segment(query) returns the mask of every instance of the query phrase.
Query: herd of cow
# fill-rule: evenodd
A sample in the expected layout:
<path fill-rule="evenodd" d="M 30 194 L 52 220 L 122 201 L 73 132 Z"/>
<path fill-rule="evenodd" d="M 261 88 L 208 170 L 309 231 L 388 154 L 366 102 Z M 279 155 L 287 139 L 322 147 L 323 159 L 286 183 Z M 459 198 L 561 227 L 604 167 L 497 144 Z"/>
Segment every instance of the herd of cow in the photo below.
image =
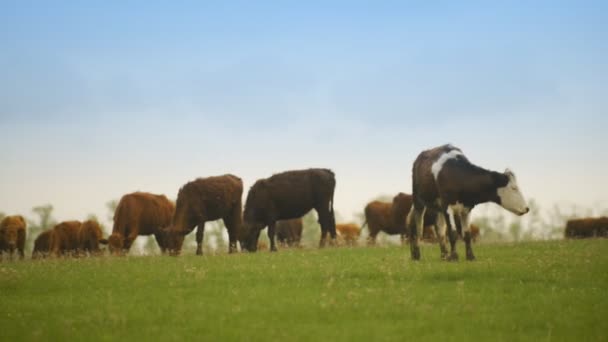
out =
<path fill-rule="evenodd" d="M 138 235 L 154 235 L 162 253 L 180 254 L 185 236 L 196 228 L 197 255 L 201 255 L 205 222 L 222 219 L 227 230 L 229 239 L 229 253 L 237 252 L 237 241 L 242 250 L 254 252 L 258 249 L 260 232 L 267 227 L 270 251 L 276 251 L 275 235 L 281 245 L 298 246 L 302 235 L 302 216 L 312 209 L 316 211 L 321 229 L 320 246 L 335 245 L 338 233 L 346 244 L 352 245 L 358 239 L 361 229 L 353 224 L 335 224 L 333 202 L 336 183 L 334 172 L 327 169 L 309 169 L 283 172 L 255 182 L 250 189 L 243 209 L 242 203 L 243 185 L 241 178 L 230 174 L 196 179 L 180 187 L 175 205 L 166 196 L 140 192 L 123 195 L 115 211 L 112 233 L 106 240 L 102 236 L 102 230 L 96 221 L 65 221 L 42 233 L 35 240 L 32 258 L 82 254 L 95 255 L 101 253 L 100 244 L 107 244 L 111 254 L 126 254 Z M 530 211 L 517 185 L 515 175 L 508 169 L 502 173 L 484 169 L 471 163 L 458 148 L 448 144 L 420 152 L 413 165 L 412 176 L 412 195 L 398 193 L 391 203 L 372 201 L 365 208 L 365 217 L 369 232 L 368 243 L 373 244 L 378 233 L 399 234 L 403 243 L 409 240 L 412 259 L 420 259 L 419 240 L 438 241 L 442 260 L 458 260 L 455 245 L 458 236 L 465 241 L 467 260 L 475 259 L 471 245 L 480 230 L 469 222 L 469 213 L 479 203 L 493 202 L 518 215 L 522 215 Z M 0 224 L 0 256 L 7 251 L 11 256 L 16 249 L 23 259 L 27 225 L 21 215 L 7 216 Z M 608 218 L 601 218 L 600 224 L 587 220 L 569 221 L 565 236 L 571 237 L 606 234 Z"/>

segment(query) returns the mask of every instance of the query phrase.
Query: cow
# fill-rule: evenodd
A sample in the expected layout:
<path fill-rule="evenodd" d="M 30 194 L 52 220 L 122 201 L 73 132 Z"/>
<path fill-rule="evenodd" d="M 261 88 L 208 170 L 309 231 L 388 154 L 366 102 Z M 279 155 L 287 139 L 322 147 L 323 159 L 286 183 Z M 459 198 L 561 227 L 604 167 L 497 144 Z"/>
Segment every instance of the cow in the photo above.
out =
<path fill-rule="evenodd" d="M 267 178 L 257 180 L 250 189 L 247 196 L 244 213 L 244 241 L 245 249 L 252 252 L 256 252 L 259 237 L 261 230 L 268 226 L 268 235 L 270 242 L 270 251 L 277 251 L 275 240 L 276 221 L 301 217 L 312 209 L 316 209 L 321 227 L 321 234 L 320 247 L 325 246 L 328 232 L 334 245 L 336 240 L 335 219 L 333 205 L 333 200 L 336 182 L 334 173 L 328 169 L 307 169 L 282 172 Z"/>
<path fill-rule="evenodd" d="M 113 221 L 113 229 L 111 234 L 108 239 L 109 248 L 111 253 L 117 255 L 123 254 L 129 251 L 134 240 L 140 235 L 154 235 L 157 242 L 162 253 L 165 253 L 167 248 L 165 238 L 162 229 L 170 225 L 175 209 L 174 204 L 164 195 L 155 194 L 144 192 L 134 192 L 123 196 L 119 202 L 115 211 Z"/>
<path fill-rule="evenodd" d="M 50 255 L 57 257 L 62 256 L 78 256 L 79 250 L 79 244 L 78 235 L 82 222 L 75 220 L 70 221 L 64 221 L 54 226 L 49 240 L 50 250 Z"/>
<path fill-rule="evenodd" d="M 0 223 L 0 260 L 2 260 L 2 255 L 5 251 L 9 254 L 9 258 L 12 260 L 15 249 L 17 250 L 20 259 L 24 259 L 24 251 L 26 236 L 26 222 L 23 216 L 19 215 L 5 217 Z"/>
<path fill-rule="evenodd" d="M 284 220 L 280 220 L 276 222 L 276 236 L 279 243 L 282 247 L 298 247 L 300 244 L 302 235 L 303 227 L 303 223 L 302 218 L 296 218 L 294 219 Z"/>
<path fill-rule="evenodd" d="M 577 238 L 605 237 L 608 237 L 608 217 L 600 217 L 598 218 L 590 218 L 572 219 L 567 221 L 565 229 L 565 237 L 570 239 Z"/>
<path fill-rule="evenodd" d="M 34 241 L 34 245 L 32 255 L 32 259 L 46 258 L 50 252 L 50 246 L 51 234 L 53 233 L 53 229 L 47 229 L 39 234 Z"/>
<path fill-rule="evenodd" d="M 471 163 L 459 148 L 447 144 L 421 152 L 413 163 L 412 182 L 413 205 L 407 218 L 407 223 L 411 236 L 410 248 L 412 260 L 420 260 L 419 242 L 424 224 L 425 211 L 436 213 L 436 222 L 442 260 L 458 260 L 458 255 L 455 250 L 456 232 L 463 237 L 466 247 L 466 260 L 475 260 L 471 244 L 471 236 L 469 218 L 471 210 L 478 204 L 489 202 L 493 202 L 500 205 L 507 210 L 521 216 L 528 212 L 529 208 L 518 186 L 515 175 L 508 169 L 501 173 L 484 169 Z M 448 233 L 451 248 L 449 256 L 446 246 L 446 228 Z"/>
<path fill-rule="evenodd" d="M 78 253 L 85 255 L 88 253 L 90 255 L 100 255 L 101 253 L 100 244 L 108 245 L 108 240 L 102 237 L 102 231 L 100 226 L 98 222 L 94 220 L 88 220 L 82 223 L 78 231 Z"/>
<path fill-rule="evenodd" d="M 348 246 L 355 246 L 359 237 L 361 232 L 361 228 L 357 224 L 351 223 L 347 223 L 345 224 L 336 224 L 336 230 L 337 234 L 341 241 L 342 241 Z"/>
<path fill-rule="evenodd" d="M 202 245 L 204 234 L 204 227 L 206 222 L 222 219 L 227 229 L 229 237 L 229 254 L 237 251 L 237 241 L 242 224 L 242 204 L 243 184 L 240 178 L 231 174 L 202 178 L 186 183 L 178 192 L 175 213 L 170 227 L 165 229 L 169 248 L 171 255 L 177 255 L 181 252 L 184 236 L 193 231 L 197 226 L 196 238 L 197 246 L 196 255 L 203 255 Z"/>
<path fill-rule="evenodd" d="M 368 203 L 364 209 L 365 219 L 363 227 L 367 225 L 369 230 L 369 235 L 367 241 L 368 245 L 375 245 L 377 234 L 381 231 L 389 235 L 400 235 L 402 244 L 405 244 L 409 235 L 405 225 L 407 216 L 412 206 L 413 200 L 411 195 L 400 192 L 394 196 L 392 202 L 373 201 Z M 434 225 L 435 217 L 429 214 L 425 218 L 426 224 L 423 237 L 426 239 L 432 239 L 433 234 L 431 229 Z"/>

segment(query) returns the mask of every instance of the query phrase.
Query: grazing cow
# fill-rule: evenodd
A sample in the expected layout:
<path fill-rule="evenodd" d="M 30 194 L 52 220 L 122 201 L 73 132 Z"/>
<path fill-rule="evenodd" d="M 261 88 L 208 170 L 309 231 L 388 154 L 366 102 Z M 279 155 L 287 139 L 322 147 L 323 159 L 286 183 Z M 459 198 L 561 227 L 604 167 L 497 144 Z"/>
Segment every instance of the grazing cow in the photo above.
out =
<path fill-rule="evenodd" d="M 78 234 L 78 249 L 79 253 L 93 255 L 100 255 L 101 253 L 100 244 L 108 244 L 108 240 L 102 238 L 102 231 L 100 226 L 98 222 L 94 220 L 88 220 L 83 222 L 79 229 Z"/>
<path fill-rule="evenodd" d="M 367 204 L 364 211 L 365 215 L 365 222 L 363 226 L 367 225 L 369 230 L 368 245 L 375 245 L 377 234 L 381 231 L 389 235 L 400 235 L 402 244 L 406 243 L 409 233 L 405 225 L 407 216 L 412 205 L 413 200 L 411 195 L 403 193 L 398 193 L 393 199 L 392 203 L 377 201 L 373 201 Z M 424 239 L 431 239 L 433 234 L 431 229 L 435 220 L 434 216 L 428 215 L 424 218 L 427 225 L 424 232 Z"/>
<path fill-rule="evenodd" d="M 336 235 L 333 199 L 336 184 L 334 172 L 327 169 L 308 169 L 304 170 L 289 171 L 277 174 L 267 178 L 256 181 L 249 191 L 245 205 L 244 218 L 245 222 L 244 227 L 245 240 L 243 241 L 246 249 L 253 252 L 257 250 L 257 243 L 261 230 L 268 226 L 268 235 L 270 242 L 270 251 L 276 251 L 275 237 L 276 221 L 301 217 L 312 209 L 316 209 L 321 227 L 321 248 L 325 245 L 328 231 L 331 236 L 332 244 L 335 244 Z"/>
<path fill-rule="evenodd" d="M 356 224 L 352 223 L 345 224 L 336 224 L 336 231 L 338 236 L 346 245 L 351 246 L 355 246 L 360 235 L 361 231 L 360 227 Z"/>
<path fill-rule="evenodd" d="M 9 258 L 12 259 L 15 249 L 17 249 L 20 259 L 24 259 L 24 249 L 26 237 L 26 222 L 23 216 L 17 215 L 13 216 L 6 216 L 0 223 L 0 260 L 2 259 L 2 255 L 5 251 L 9 254 Z"/>
<path fill-rule="evenodd" d="M 32 255 L 32 259 L 46 258 L 50 252 L 50 245 L 51 235 L 54 229 L 47 229 L 39 234 L 35 240 Z"/>
<path fill-rule="evenodd" d="M 176 209 L 171 226 L 165 230 L 169 249 L 173 255 L 179 254 L 181 250 L 184 236 L 192 232 L 194 228 L 198 226 L 196 234 L 197 249 L 196 254 L 203 255 L 202 245 L 205 222 L 222 219 L 227 229 L 229 237 L 229 254 L 237 251 L 236 244 L 242 224 L 242 200 L 243 186 L 242 181 L 239 177 L 229 174 L 224 175 L 204 178 L 199 178 L 184 185 L 179 191 L 176 205 Z"/>
<path fill-rule="evenodd" d="M 303 228 L 303 223 L 302 218 L 295 218 L 297 219 L 281 220 L 276 222 L 276 236 L 280 245 L 283 247 L 298 247 L 300 244 Z"/>
<path fill-rule="evenodd" d="M 154 235 L 162 253 L 166 251 L 166 243 L 162 229 L 170 225 L 175 209 L 174 204 L 168 200 L 166 196 L 142 192 L 135 192 L 133 193 L 124 195 L 119 202 L 114 214 L 114 221 L 112 233 L 108 239 L 110 251 L 114 254 L 120 254 L 128 252 L 134 240 L 140 235 Z"/>
<path fill-rule="evenodd" d="M 449 260 L 457 260 L 458 256 L 455 249 L 456 236 L 453 225 L 460 234 L 464 228 L 464 239 L 466 246 L 466 258 L 471 261 L 475 258 L 471 246 L 471 236 L 469 220 L 469 214 L 475 205 L 487 202 L 493 202 L 518 215 L 523 215 L 529 211 L 524 198 L 518 187 L 515 175 L 508 169 L 503 173 L 486 170 L 471 163 L 464 155 L 460 149 L 448 144 L 421 152 L 413 164 L 413 204 L 412 209 L 408 215 L 407 222 L 411 236 L 411 255 L 413 260 L 420 260 L 419 242 L 424 224 L 424 217 L 426 210 L 436 214 L 436 222 L 442 258 Z M 446 226 L 450 242 L 451 250 L 449 257 L 446 246 Z"/>
<path fill-rule="evenodd" d="M 592 218 L 572 219 L 567 221 L 565 231 L 565 237 L 570 239 L 575 238 L 607 237 L 608 237 L 608 217 L 600 217 L 598 218 Z"/>
<path fill-rule="evenodd" d="M 72 221 L 64 221 L 54 226 L 53 231 L 50 236 L 50 254 L 54 256 L 78 256 L 79 244 L 78 235 L 82 222 L 74 220 Z"/>

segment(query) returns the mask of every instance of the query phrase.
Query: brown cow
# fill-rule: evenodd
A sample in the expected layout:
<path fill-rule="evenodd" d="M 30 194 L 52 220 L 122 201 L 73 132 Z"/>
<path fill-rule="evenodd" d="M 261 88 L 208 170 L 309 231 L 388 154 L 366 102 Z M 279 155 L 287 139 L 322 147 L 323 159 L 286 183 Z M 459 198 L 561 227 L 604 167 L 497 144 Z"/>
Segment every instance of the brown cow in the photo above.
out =
<path fill-rule="evenodd" d="M 409 233 L 406 228 L 406 219 L 412 205 L 412 197 L 411 195 L 400 192 L 393 199 L 392 203 L 377 201 L 373 201 L 367 204 L 364 211 L 366 220 L 363 226 L 367 225 L 369 230 L 368 245 L 375 245 L 377 234 L 381 231 L 389 235 L 400 235 L 402 244 L 406 243 Z M 433 231 L 435 217 L 428 214 L 425 218 L 426 226 L 424 231 L 423 238 L 428 241 L 432 240 L 435 235 Z"/>
<path fill-rule="evenodd" d="M 302 235 L 303 227 L 303 223 L 302 218 L 295 218 L 297 219 L 281 220 L 276 222 L 276 236 L 280 245 L 283 247 L 298 247 L 300 244 Z"/>
<path fill-rule="evenodd" d="M 72 221 L 65 221 L 58 224 L 53 228 L 53 231 L 50 236 L 50 254 L 54 256 L 78 256 L 79 244 L 78 235 L 80 228 L 82 222 L 74 220 Z"/>
<path fill-rule="evenodd" d="M 271 252 L 276 250 L 275 237 L 276 221 L 301 217 L 312 209 L 316 209 L 321 227 L 321 237 L 320 246 L 324 247 L 328 232 L 331 236 L 334 245 L 336 237 L 333 201 L 336 182 L 334 173 L 327 169 L 308 169 L 283 172 L 255 182 L 248 192 L 244 213 L 244 239 L 243 244 L 248 251 L 256 252 L 257 244 L 261 230 L 267 226 Z"/>
<path fill-rule="evenodd" d="M 592 218 L 572 219 L 567 221 L 565 231 L 565 237 L 570 239 L 575 238 L 607 237 L 608 237 L 608 217 L 600 217 L 598 218 Z"/>
<path fill-rule="evenodd" d="M 336 224 L 336 231 L 339 239 L 344 242 L 348 246 L 355 246 L 359 237 L 361 232 L 361 228 L 357 224 L 351 223 L 345 224 Z"/>
<path fill-rule="evenodd" d="M 411 254 L 412 260 L 420 260 L 419 242 L 424 226 L 424 217 L 427 210 L 436 215 L 436 221 L 442 259 L 457 260 L 458 256 L 455 249 L 456 234 L 464 229 L 464 237 L 467 260 L 475 260 L 471 245 L 471 236 L 469 218 L 471 210 L 478 204 L 489 202 L 493 202 L 518 215 L 526 214 L 529 209 L 523 196 L 518 187 L 515 175 L 507 169 L 502 173 L 487 170 L 473 164 L 467 159 L 459 148 L 447 144 L 421 152 L 414 162 L 412 174 L 413 206 L 407 218 L 407 224 L 410 231 L 412 243 L 410 243 Z M 446 228 L 449 236 L 451 250 L 449 256 L 446 245 Z M 452 228 L 450 216 L 454 219 L 456 232 Z"/>
<path fill-rule="evenodd" d="M 100 226 L 98 222 L 94 220 L 88 220 L 83 222 L 78 232 L 78 251 L 82 254 L 97 255 L 101 254 L 100 244 L 108 244 L 108 240 L 102 238 L 102 231 Z"/>
<path fill-rule="evenodd" d="M 0 223 L 0 261 L 2 258 L 2 254 L 5 252 L 9 253 L 9 258 L 12 259 L 14 250 L 17 249 L 20 259 L 24 259 L 24 249 L 26 237 L 26 222 L 22 215 L 17 215 L 13 216 L 6 216 Z"/>
<path fill-rule="evenodd" d="M 237 251 L 236 244 L 242 221 L 242 200 L 243 186 L 242 181 L 239 177 L 229 174 L 224 175 L 197 179 L 186 184 L 179 190 L 174 217 L 171 226 L 165 230 L 169 249 L 173 255 L 179 254 L 181 250 L 184 236 L 191 232 L 198 226 L 196 234 L 197 247 L 196 254 L 203 255 L 202 244 L 204 233 L 205 222 L 222 219 L 227 229 L 229 237 L 229 254 Z"/>
<path fill-rule="evenodd" d="M 113 228 L 112 233 L 108 239 L 110 251 L 114 254 L 119 254 L 128 252 L 134 240 L 140 235 L 154 235 L 162 253 L 166 251 L 166 243 L 162 229 L 170 225 L 175 209 L 174 204 L 163 195 L 158 195 L 145 192 L 135 192 L 133 193 L 124 195 L 121 199 L 115 211 Z"/>
<path fill-rule="evenodd" d="M 53 229 L 47 229 L 39 234 L 35 240 L 32 255 L 32 259 L 46 258 L 50 252 L 50 242 Z"/>

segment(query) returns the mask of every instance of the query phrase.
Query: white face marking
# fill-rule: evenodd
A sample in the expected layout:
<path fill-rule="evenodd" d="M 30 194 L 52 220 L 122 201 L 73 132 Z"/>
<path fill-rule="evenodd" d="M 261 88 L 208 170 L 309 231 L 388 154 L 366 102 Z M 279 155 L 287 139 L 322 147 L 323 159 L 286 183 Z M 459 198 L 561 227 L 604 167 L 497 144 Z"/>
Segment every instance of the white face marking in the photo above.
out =
<path fill-rule="evenodd" d="M 456 150 L 452 150 L 452 151 L 445 153 L 444 153 L 432 164 L 431 169 L 431 171 L 433 174 L 436 181 L 439 173 L 443 167 L 444 163 L 450 159 L 457 157 L 459 155 L 463 155 L 462 151 Z"/>
<path fill-rule="evenodd" d="M 526 213 L 528 209 L 526 201 L 517 184 L 514 174 L 507 169 L 504 173 L 509 177 L 509 181 L 506 186 L 497 189 L 497 194 L 501 201 L 501 206 L 507 210 L 512 212 L 518 215 L 522 215 Z"/>

